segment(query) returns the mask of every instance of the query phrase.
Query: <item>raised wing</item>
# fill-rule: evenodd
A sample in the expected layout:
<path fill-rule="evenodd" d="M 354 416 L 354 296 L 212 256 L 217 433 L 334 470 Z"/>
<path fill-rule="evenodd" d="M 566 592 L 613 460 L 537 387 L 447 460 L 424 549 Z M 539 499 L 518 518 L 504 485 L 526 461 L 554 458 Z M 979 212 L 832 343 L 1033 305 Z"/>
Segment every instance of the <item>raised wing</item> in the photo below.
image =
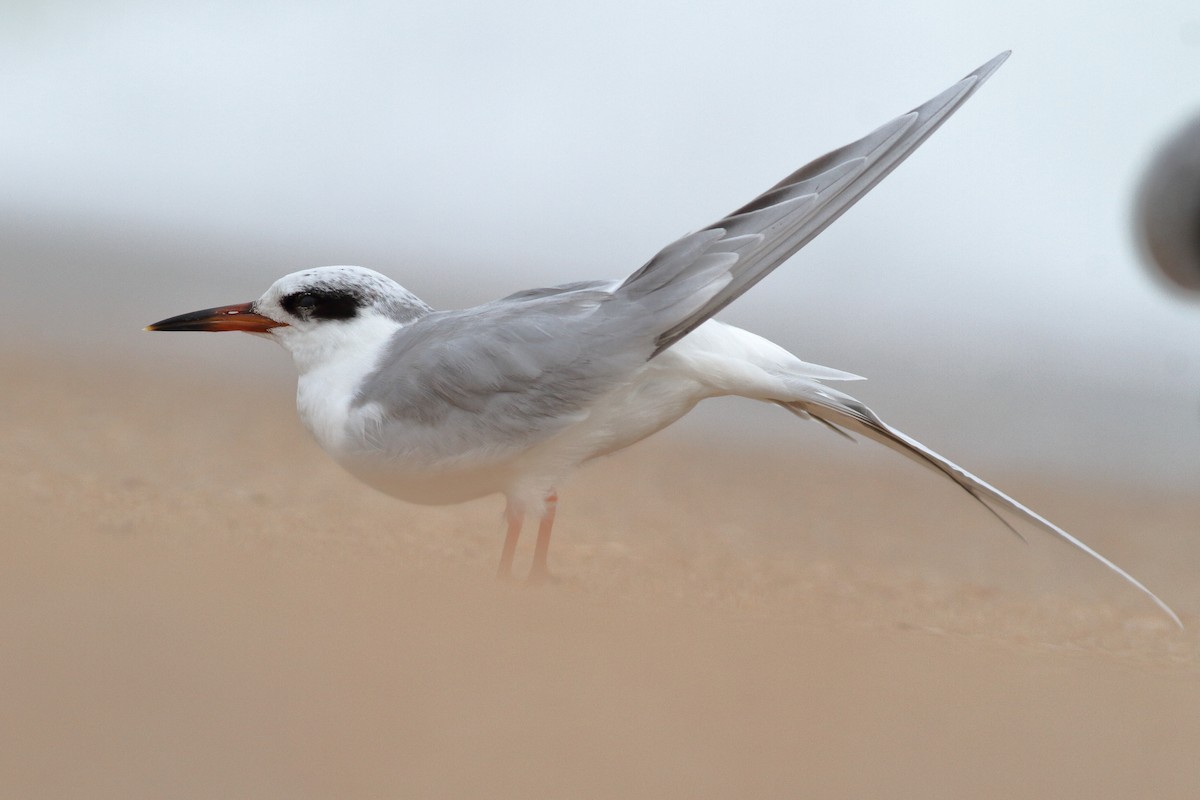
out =
<path fill-rule="evenodd" d="M 1006 50 L 938 96 L 853 143 L 833 151 L 805 165 L 761 195 L 719 221 L 664 248 L 622 284 L 616 293 L 661 318 L 662 328 L 657 334 L 651 359 L 741 295 L 820 233 L 904 160 L 977 90 L 1010 55 Z"/>

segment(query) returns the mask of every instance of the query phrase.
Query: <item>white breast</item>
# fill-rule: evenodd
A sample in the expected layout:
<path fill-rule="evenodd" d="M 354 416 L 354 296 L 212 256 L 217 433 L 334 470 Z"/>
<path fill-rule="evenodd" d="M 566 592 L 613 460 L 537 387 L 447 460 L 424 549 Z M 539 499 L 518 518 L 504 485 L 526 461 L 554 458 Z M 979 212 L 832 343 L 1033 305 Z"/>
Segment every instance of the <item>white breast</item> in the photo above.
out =
<path fill-rule="evenodd" d="M 299 375 L 297 386 L 297 410 L 302 422 L 322 447 L 336 458 L 353 444 L 352 432 L 357 426 L 354 419 L 360 413 L 352 407 L 358 390 L 365 377 L 375 369 L 388 342 L 400 326 L 398 322 L 373 314 L 322 329 L 319 336 L 311 335 L 285 345 L 291 352 Z"/>

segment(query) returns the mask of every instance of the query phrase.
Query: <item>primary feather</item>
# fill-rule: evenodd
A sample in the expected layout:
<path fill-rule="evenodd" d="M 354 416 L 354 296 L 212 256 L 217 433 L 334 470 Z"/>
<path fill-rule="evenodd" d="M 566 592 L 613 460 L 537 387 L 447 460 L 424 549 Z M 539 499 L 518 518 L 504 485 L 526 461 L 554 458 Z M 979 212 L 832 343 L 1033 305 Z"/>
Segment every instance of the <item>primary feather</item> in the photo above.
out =
<path fill-rule="evenodd" d="M 624 282 L 617 292 L 636 303 L 659 294 L 655 309 L 672 308 L 672 301 L 678 298 L 676 319 L 664 319 L 664 328 L 656 335 L 653 358 L 757 283 L 827 227 L 903 161 L 977 90 L 1009 57 L 1007 50 L 986 63 L 938 96 L 886 124 L 861 139 L 815 159 L 728 216 L 666 247 Z M 691 289 L 693 272 L 707 276 L 701 282 L 715 284 L 715 277 L 708 274 L 718 264 L 725 265 L 729 278 L 697 307 Z"/>

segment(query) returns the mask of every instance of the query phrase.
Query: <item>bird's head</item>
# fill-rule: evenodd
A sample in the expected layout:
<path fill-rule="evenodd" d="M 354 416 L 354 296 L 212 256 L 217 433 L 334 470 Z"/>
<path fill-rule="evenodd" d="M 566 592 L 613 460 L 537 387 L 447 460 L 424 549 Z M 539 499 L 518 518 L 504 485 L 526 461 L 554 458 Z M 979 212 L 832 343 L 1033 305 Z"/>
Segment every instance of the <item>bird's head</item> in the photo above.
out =
<path fill-rule="evenodd" d="M 329 266 L 295 272 L 280 278 L 259 298 L 251 302 L 205 309 L 166 319 L 147 326 L 149 331 L 239 331 L 270 336 L 291 352 L 300 364 L 351 343 L 378 340 L 389 336 L 400 327 L 430 312 L 429 306 L 391 279 L 375 271 L 356 266 Z"/>

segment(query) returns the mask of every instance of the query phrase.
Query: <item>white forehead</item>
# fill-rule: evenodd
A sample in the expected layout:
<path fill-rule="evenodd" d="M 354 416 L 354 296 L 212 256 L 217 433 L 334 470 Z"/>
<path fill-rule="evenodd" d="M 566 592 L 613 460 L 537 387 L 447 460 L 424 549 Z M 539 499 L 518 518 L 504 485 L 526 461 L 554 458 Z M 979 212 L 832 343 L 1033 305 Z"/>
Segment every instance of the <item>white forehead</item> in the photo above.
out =
<path fill-rule="evenodd" d="M 277 299 L 298 292 L 315 289 L 329 291 L 354 292 L 364 297 L 379 297 L 384 298 L 405 292 L 394 280 L 373 270 L 356 266 L 326 266 L 295 272 L 280 278 L 264 293 L 264 298 Z"/>

